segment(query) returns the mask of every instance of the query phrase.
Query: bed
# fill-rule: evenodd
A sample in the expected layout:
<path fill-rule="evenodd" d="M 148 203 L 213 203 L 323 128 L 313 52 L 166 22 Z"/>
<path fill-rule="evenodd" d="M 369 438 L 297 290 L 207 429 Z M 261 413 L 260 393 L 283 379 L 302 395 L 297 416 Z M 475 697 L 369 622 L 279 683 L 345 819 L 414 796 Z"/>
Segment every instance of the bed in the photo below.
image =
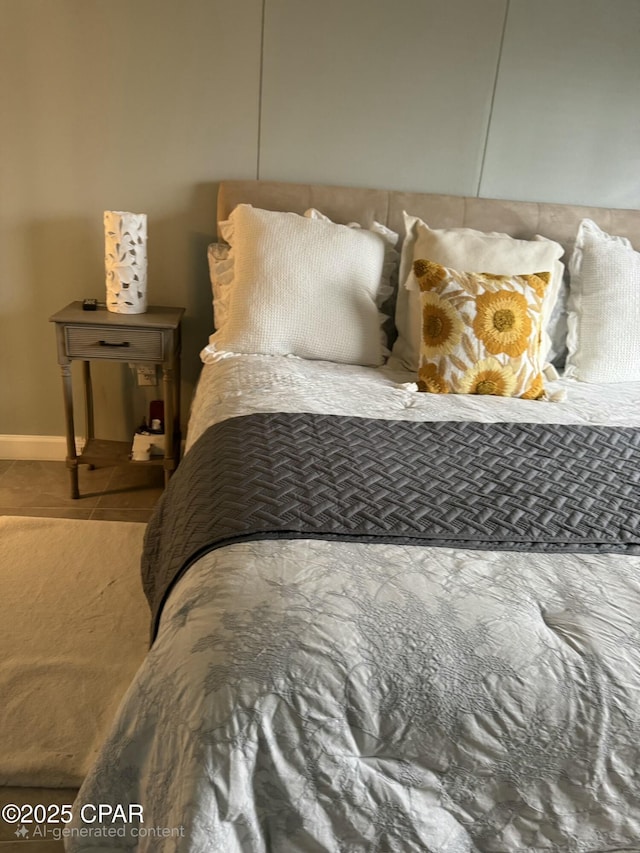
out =
<path fill-rule="evenodd" d="M 338 329 L 332 360 L 307 352 L 312 335 L 294 304 L 286 335 L 278 323 L 260 327 L 261 342 L 275 334 L 280 351 L 261 352 L 245 322 L 257 302 L 261 319 L 273 309 L 267 300 L 273 264 L 234 315 L 232 301 L 223 305 L 230 257 L 221 249 L 217 281 L 223 335 L 203 349 L 204 364 L 190 415 L 186 454 L 147 531 L 143 581 L 152 610 L 151 648 L 122 703 L 98 761 L 79 791 L 66 848 L 74 853 L 112 850 L 267 853 L 267 851 L 432 851 L 437 853 L 640 851 L 640 351 L 632 330 L 603 367 L 591 350 L 576 356 L 576 336 L 590 330 L 570 320 L 568 357 L 561 353 L 562 320 L 550 331 L 544 357 L 567 358 L 563 376 L 545 363 L 543 392 L 542 355 L 526 380 L 522 353 L 513 372 L 523 382 L 521 394 L 441 393 L 461 377 L 465 355 L 444 352 L 442 325 L 424 326 L 418 371 L 402 357 L 402 313 L 418 298 L 427 324 L 428 307 L 451 293 L 460 301 L 464 282 L 443 261 L 404 256 L 410 228 L 418 246 L 420 222 L 439 229 L 476 229 L 534 244 L 537 234 L 561 244 L 554 264 L 603 230 L 634 275 L 622 297 L 631 315 L 640 310 L 634 288 L 640 212 L 235 180 L 220 186 L 218 218 L 223 236 L 239 241 L 241 222 L 232 211 L 285 213 L 287 226 L 311 233 L 319 221 L 363 281 L 356 299 L 340 310 L 350 324 Z M 375 251 L 379 270 L 388 270 L 374 319 L 396 317 L 380 363 L 354 363 L 349 347 L 369 353 L 371 335 L 354 344 L 350 311 L 362 309 L 365 258 Z M 104 803 L 116 818 L 111 835 L 92 820 L 81 822 L 82 806 Z M 512 286 L 546 294 L 552 274 L 533 280 L 536 268 Z M 237 244 L 233 275 L 236 288 L 247 254 Z M 490 269 L 482 298 L 507 271 Z M 357 241 L 334 224 L 359 223 Z M 344 321 L 326 309 L 328 335 Z M 467 333 L 452 321 L 447 346 Z M 394 260 L 389 231 L 400 235 Z M 412 274 L 413 295 L 402 292 Z"/>

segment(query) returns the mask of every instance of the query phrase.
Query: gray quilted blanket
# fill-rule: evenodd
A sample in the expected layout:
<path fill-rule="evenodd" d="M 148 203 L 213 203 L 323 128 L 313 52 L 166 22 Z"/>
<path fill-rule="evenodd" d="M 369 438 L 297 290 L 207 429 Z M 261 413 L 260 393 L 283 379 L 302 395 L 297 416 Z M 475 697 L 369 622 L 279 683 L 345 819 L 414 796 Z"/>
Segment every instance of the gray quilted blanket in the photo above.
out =
<path fill-rule="evenodd" d="M 167 592 L 188 567 L 209 551 L 230 543 L 270 538 L 299 538 L 441 546 L 514 551 L 577 551 L 629 554 L 640 554 L 640 431 L 632 428 L 547 424 L 455 422 L 418 423 L 303 413 L 260 413 L 226 420 L 209 428 L 191 449 L 162 498 L 146 533 L 142 581 L 152 609 L 154 634 Z"/>

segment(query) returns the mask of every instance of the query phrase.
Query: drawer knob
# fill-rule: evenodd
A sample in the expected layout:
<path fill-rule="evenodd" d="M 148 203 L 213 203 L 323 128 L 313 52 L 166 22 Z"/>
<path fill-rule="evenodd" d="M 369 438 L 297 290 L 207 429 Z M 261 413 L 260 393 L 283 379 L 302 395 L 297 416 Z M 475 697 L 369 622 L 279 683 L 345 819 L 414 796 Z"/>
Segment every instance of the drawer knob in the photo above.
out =
<path fill-rule="evenodd" d="M 105 347 L 128 347 L 130 346 L 129 342 L 122 342 L 120 343 L 110 342 L 103 340 L 99 340 L 99 345 Z"/>

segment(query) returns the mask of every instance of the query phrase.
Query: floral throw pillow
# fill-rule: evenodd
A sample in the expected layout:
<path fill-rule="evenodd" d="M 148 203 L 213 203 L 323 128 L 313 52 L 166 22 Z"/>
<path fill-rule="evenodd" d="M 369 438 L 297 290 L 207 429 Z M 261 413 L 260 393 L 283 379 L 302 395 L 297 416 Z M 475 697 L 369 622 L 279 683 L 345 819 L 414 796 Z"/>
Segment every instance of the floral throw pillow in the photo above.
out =
<path fill-rule="evenodd" d="M 536 400 L 547 399 L 544 385 L 541 349 L 542 307 L 545 293 L 550 281 L 550 272 L 510 276 L 456 271 L 425 259 L 417 259 L 413 265 L 413 273 L 420 287 L 422 311 L 422 336 L 418 377 L 418 390 L 435 393 L 486 394 Z"/>

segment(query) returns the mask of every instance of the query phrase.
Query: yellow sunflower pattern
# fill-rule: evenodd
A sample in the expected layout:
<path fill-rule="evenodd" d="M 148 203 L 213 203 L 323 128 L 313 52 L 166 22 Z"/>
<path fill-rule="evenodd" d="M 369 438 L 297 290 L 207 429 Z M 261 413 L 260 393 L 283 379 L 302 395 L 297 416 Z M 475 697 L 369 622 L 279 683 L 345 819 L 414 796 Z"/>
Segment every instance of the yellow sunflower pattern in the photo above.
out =
<path fill-rule="evenodd" d="M 413 265 L 413 274 L 421 290 L 422 308 L 422 339 L 418 383 L 418 390 L 433 393 L 451 393 L 511 396 L 534 400 L 547 399 L 542 372 L 543 366 L 540 351 L 542 305 L 550 279 L 549 272 L 507 276 L 485 273 L 462 272 L 444 267 L 427 259 L 417 259 Z"/>
<path fill-rule="evenodd" d="M 422 333 L 422 351 L 426 357 L 431 358 L 450 354 L 460 343 L 464 327 L 462 319 L 457 311 L 447 300 L 432 292 L 423 292 L 422 301 L 423 314 Z"/>
<path fill-rule="evenodd" d="M 421 391 L 428 391 L 434 393 L 442 393 L 440 394 L 450 393 L 450 389 L 448 384 L 442 375 L 438 371 L 437 367 L 432 363 L 428 362 L 419 368 L 418 379 L 418 389 Z"/>

